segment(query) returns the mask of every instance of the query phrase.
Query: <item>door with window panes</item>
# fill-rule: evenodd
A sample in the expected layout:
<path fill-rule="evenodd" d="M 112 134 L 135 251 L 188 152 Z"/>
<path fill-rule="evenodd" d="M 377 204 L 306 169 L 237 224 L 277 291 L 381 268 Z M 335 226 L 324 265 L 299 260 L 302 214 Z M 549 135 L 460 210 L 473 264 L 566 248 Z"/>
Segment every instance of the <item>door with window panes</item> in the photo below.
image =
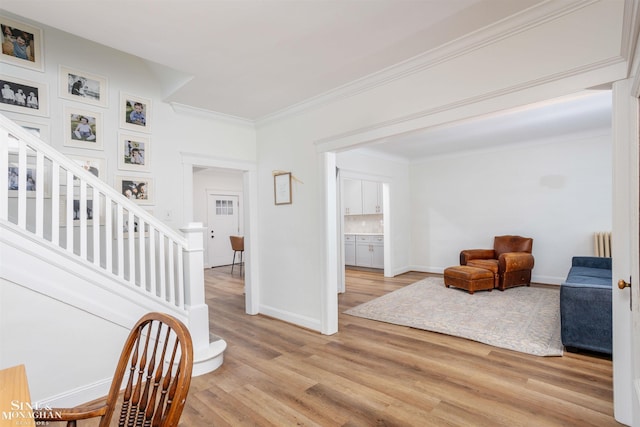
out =
<path fill-rule="evenodd" d="M 231 264 L 233 259 L 233 251 L 232 251 L 229 237 L 232 235 L 241 235 L 239 216 L 239 195 L 229 195 L 212 193 L 208 193 L 207 198 L 208 212 L 207 210 L 208 222 L 208 228 L 206 237 L 207 241 L 207 266 L 213 267 Z"/>

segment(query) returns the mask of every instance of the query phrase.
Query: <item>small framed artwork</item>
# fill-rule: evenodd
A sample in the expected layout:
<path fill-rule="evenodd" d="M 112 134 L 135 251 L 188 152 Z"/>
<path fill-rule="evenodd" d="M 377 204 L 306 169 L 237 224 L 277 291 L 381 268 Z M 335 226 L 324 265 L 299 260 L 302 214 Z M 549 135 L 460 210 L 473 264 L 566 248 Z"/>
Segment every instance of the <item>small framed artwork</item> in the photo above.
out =
<path fill-rule="evenodd" d="M 0 109 L 13 112 L 41 116 L 48 116 L 48 106 L 47 89 L 46 84 L 28 81 L 4 75 L 0 75 Z"/>
<path fill-rule="evenodd" d="M 104 178 L 106 176 L 105 159 L 85 156 L 67 155 L 67 157 L 81 167 L 94 175 L 99 178 Z"/>
<path fill-rule="evenodd" d="M 129 130 L 150 133 L 151 131 L 151 117 L 152 105 L 151 100 L 137 96 L 124 93 L 120 93 L 120 127 Z"/>
<path fill-rule="evenodd" d="M 274 189 L 275 205 L 292 204 L 291 183 L 291 172 L 281 173 L 274 175 Z"/>
<path fill-rule="evenodd" d="M 108 107 L 108 87 L 107 78 L 79 70 L 76 70 L 60 65 L 59 70 L 59 97 L 74 101 L 82 102 L 102 107 Z"/>
<path fill-rule="evenodd" d="M 15 114 L 7 112 L 5 115 L 19 125 L 28 132 L 48 144 L 50 144 L 50 129 L 48 124 L 44 123 L 37 122 L 31 121 L 29 117 L 19 114 Z"/>
<path fill-rule="evenodd" d="M 43 52 L 43 41 L 42 30 L 32 26 L 0 15 L 0 21 L 2 49 L 1 61 L 10 64 L 42 72 L 44 71 Z"/>
<path fill-rule="evenodd" d="M 118 142 L 118 167 L 123 170 L 140 171 L 150 172 L 150 138 L 145 136 L 124 134 L 120 134 Z"/>
<path fill-rule="evenodd" d="M 118 191 L 127 198 L 141 205 L 150 205 L 154 204 L 154 183 L 153 179 L 144 177 L 134 177 L 116 176 L 115 185 L 116 190 Z"/>
<path fill-rule="evenodd" d="M 77 109 L 65 106 L 64 111 L 63 124 L 65 131 L 65 136 L 64 145 L 66 146 L 98 150 L 103 150 L 102 114 L 97 112 Z"/>

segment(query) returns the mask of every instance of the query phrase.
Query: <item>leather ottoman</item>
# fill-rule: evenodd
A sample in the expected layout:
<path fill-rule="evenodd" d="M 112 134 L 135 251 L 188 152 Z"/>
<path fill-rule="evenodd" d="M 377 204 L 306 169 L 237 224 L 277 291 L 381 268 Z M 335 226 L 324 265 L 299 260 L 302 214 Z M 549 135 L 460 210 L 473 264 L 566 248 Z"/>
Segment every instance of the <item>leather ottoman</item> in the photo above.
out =
<path fill-rule="evenodd" d="M 486 290 L 491 291 L 494 287 L 494 275 L 492 271 L 481 268 L 462 265 L 464 266 L 457 266 L 449 267 L 444 270 L 444 282 L 447 289 L 451 286 L 467 290 L 472 295 L 476 290 Z"/>

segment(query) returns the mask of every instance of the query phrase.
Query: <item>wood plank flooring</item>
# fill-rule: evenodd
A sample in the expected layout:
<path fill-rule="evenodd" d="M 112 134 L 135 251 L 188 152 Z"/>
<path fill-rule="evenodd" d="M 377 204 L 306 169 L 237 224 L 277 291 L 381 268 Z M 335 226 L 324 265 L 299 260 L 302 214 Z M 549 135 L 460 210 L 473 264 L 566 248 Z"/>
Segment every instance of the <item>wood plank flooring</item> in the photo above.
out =
<path fill-rule="evenodd" d="M 243 283 L 236 270 L 231 276 L 229 268 L 208 269 L 205 274 L 207 302 L 210 310 L 211 331 L 228 342 L 224 365 L 212 373 L 194 378 L 180 426 L 212 426 L 535 426 L 619 426 L 612 416 L 612 360 L 595 355 L 567 353 L 562 357 L 538 357 L 501 349 L 463 339 L 339 314 L 339 333 L 327 336 L 260 315 L 250 316 L 244 313 Z M 385 278 L 377 271 L 347 270 L 347 292 L 339 297 L 340 312 L 421 279 L 429 274 L 411 272 L 394 278 Z"/>

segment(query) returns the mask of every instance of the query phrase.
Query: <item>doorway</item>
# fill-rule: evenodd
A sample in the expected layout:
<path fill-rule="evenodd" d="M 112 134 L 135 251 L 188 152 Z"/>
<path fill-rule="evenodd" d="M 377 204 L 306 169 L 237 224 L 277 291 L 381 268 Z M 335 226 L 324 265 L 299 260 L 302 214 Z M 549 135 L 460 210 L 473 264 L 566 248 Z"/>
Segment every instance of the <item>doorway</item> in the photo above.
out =
<path fill-rule="evenodd" d="M 232 171 L 240 176 L 242 188 L 239 202 L 246 214 L 239 218 L 241 229 L 245 237 L 245 250 L 243 260 L 245 264 L 243 270 L 244 274 L 245 310 L 247 314 L 259 314 L 258 248 L 257 243 L 258 226 L 257 209 L 250 208 L 257 205 L 257 168 L 254 162 L 221 159 L 200 153 L 180 153 L 183 166 L 183 195 L 184 219 L 186 223 L 196 221 L 204 223 L 207 216 L 197 217 L 194 212 L 202 205 L 206 206 L 201 210 L 206 211 L 207 199 L 204 195 L 204 187 L 198 196 L 194 196 L 194 176 L 204 169 L 214 169 Z"/>

